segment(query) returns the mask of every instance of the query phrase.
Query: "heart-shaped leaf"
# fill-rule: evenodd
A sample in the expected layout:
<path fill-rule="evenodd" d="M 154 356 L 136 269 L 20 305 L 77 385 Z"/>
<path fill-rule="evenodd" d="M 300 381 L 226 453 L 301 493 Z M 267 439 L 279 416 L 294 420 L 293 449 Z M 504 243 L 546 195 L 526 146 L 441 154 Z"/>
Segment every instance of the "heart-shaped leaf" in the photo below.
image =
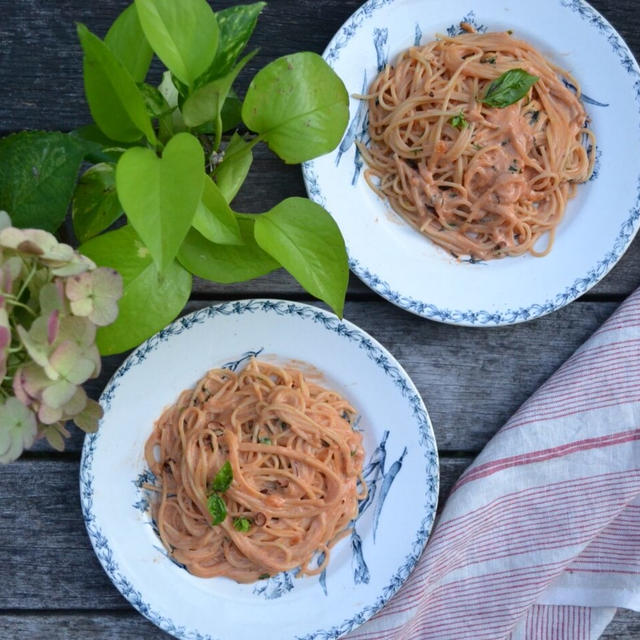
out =
<path fill-rule="evenodd" d="M 282 264 L 308 292 L 327 303 L 338 316 L 342 315 L 348 279 L 348 262 L 344 241 L 337 225 L 331 216 L 319 205 L 305 198 L 288 198 L 268 212 L 257 217 L 255 224 L 255 237 L 259 246 Z"/>
<path fill-rule="evenodd" d="M 196 138 L 189 133 L 180 133 L 172 138 L 165 148 L 162 158 L 158 158 L 152 150 L 138 147 L 127 150 L 119 160 L 116 170 L 116 182 L 118 196 L 131 224 L 148 248 L 160 271 L 171 265 L 192 222 L 201 198 L 205 179 L 203 150 Z"/>
<path fill-rule="evenodd" d="M 214 177 L 220 191 L 227 202 L 231 202 L 238 192 L 245 180 L 250 169 L 253 159 L 252 147 L 238 133 L 234 133 L 225 151 L 225 156 L 222 163 L 217 168 Z"/>
<path fill-rule="evenodd" d="M 219 30 L 219 41 L 218 48 L 215 58 L 207 71 L 197 79 L 197 86 L 203 86 L 216 79 L 225 75 L 233 68 L 235 61 L 247 44 L 255 28 L 259 15 L 265 6 L 266 2 L 259 2 L 251 4 L 229 7 L 216 13 Z"/>
<path fill-rule="evenodd" d="M 112 224 L 124 213 L 117 196 L 115 181 L 115 166 L 108 163 L 101 163 L 89 168 L 78 182 L 72 204 L 72 216 L 74 231 L 79 241 L 83 242 L 97 235 L 106 229 Z"/>
<path fill-rule="evenodd" d="M 246 281 L 266 274 L 281 266 L 258 246 L 253 236 L 253 220 L 239 219 L 239 224 L 244 244 L 239 246 L 214 244 L 210 242 L 194 229 L 190 230 L 178 254 L 178 259 L 185 268 L 195 275 L 208 280 L 223 283 L 229 283 Z"/>
<path fill-rule="evenodd" d="M 273 151 L 287 163 L 300 163 L 329 152 L 337 146 L 340 141 L 348 123 L 348 93 L 342 81 L 320 56 L 311 52 L 302 52 L 277 59 L 262 69 L 253 79 L 247 92 L 242 111 L 243 122 L 251 129 L 259 133 Z"/>
<path fill-rule="evenodd" d="M 21 132 L 0 140 L 0 209 L 8 212 L 14 225 L 18 227 L 34 227 L 51 231 L 56 231 L 64 220 L 84 153 L 82 147 L 72 137 L 56 132 Z"/>
<path fill-rule="evenodd" d="M 148 250 L 132 228 L 128 225 L 117 230 L 100 235 L 81 246 L 80 251 L 93 259 L 96 264 L 116 269 L 123 277 L 123 295 L 118 304 L 119 312 L 116 322 L 97 331 L 97 343 L 103 356 L 118 353 L 136 346 L 175 319 L 188 300 L 191 290 L 191 275 L 175 261 L 160 274 Z"/>
<path fill-rule="evenodd" d="M 135 0 L 135 4 L 142 27 L 148 41 L 155 52 L 162 61 L 181 81 L 190 86 L 209 66 L 213 60 L 217 50 L 219 33 L 216 17 L 206 0 Z"/>
<path fill-rule="evenodd" d="M 110 28 L 105 37 L 104 42 L 126 68 L 135 82 L 139 83 L 144 81 L 150 66 L 153 52 L 142 30 L 136 9 L 134 5 L 129 5 L 117 18 Z"/>
<path fill-rule="evenodd" d="M 218 187 L 210 178 L 206 176 L 202 199 L 193 221 L 193 227 L 208 240 L 215 243 L 222 244 L 239 245 L 243 244 L 237 219 Z"/>
<path fill-rule="evenodd" d="M 105 135 L 114 140 L 126 142 L 137 141 L 143 133 L 154 146 L 157 141 L 143 98 L 130 74 L 109 48 L 82 24 L 77 24 L 77 31 L 84 53 L 84 75 L 85 91 L 92 117 Z"/>

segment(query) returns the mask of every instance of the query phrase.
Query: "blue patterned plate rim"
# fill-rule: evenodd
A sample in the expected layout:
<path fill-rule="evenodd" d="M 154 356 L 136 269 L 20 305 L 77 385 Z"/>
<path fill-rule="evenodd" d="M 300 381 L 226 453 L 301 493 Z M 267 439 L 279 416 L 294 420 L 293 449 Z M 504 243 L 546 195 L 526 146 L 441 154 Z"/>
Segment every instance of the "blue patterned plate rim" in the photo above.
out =
<path fill-rule="evenodd" d="M 376 272 L 376 268 L 364 263 L 354 255 L 345 237 L 350 269 L 372 290 L 393 304 L 416 315 L 442 323 L 473 327 L 493 327 L 516 324 L 538 318 L 562 308 L 585 293 L 601 281 L 613 268 L 623 256 L 640 228 L 640 175 L 635 186 L 636 198 L 625 219 L 620 226 L 612 248 L 599 258 L 585 273 L 564 289 L 542 301 L 525 306 L 498 311 L 491 311 L 479 308 L 475 309 L 446 308 L 405 294 L 393 286 Z M 590 26 L 606 36 L 610 47 L 622 66 L 632 78 L 636 95 L 636 103 L 640 113 L 640 68 L 633 54 L 621 36 L 601 14 L 584 0 L 551 0 L 560 6 L 573 12 Z M 344 49 L 355 35 L 377 11 L 389 5 L 400 4 L 406 0 L 368 0 L 348 18 L 336 33 L 323 53 L 323 58 L 332 66 L 340 57 Z M 316 163 L 313 159 L 303 164 L 303 176 L 309 197 L 319 204 L 326 207 L 326 199 L 319 184 Z M 461 19 L 470 17 L 473 24 L 474 13 L 472 11 Z"/>
<path fill-rule="evenodd" d="M 324 329 L 356 345 L 399 390 L 418 426 L 418 441 L 423 452 L 427 484 L 424 488 L 424 515 L 411 545 L 411 551 L 373 602 L 368 603 L 350 617 L 329 628 L 295 636 L 292 640 L 327 640 L 338 638 L 364 623 L 385 605 L 405 581 L 415 566 L 427 541 L 434 522 L 440 483 L 438 457 L 435 437 L 429 416 L 423 401 L 408 375 L 390 352 L 374 338 L 348 320 L 339 320 L 335 315 L 313 306 L 301 303 L 274 299 L 248 299 L 216 304 L 193 312 L 178 319 L 143 343 L 131 353 L 113 375 L 100 396 L 100 402 L 107 414 L 120 385 L 128 371 L 144 362 L 148 355 L 173 337 L 218 316 L 263 313 L 295 317 L 318 324 Z M 94 476 L 92 465 L 101 430 L 94 434 L 87 434 L 83 445 L 80 468 L 80 495 L 83 518 L 94 551 L 113 584 L 138 612 L 164 631 L 182 640 L 223 640 L 219 636 L 200 630 L 178 625 L 165 613 L 154 609 L 134 584 L 135 579 L 122 570 L 108 538 L 99 527 L 94 509 Z M 406 446 L 403 455 L 393 466 L 397 466 L 407 452 Z"/>

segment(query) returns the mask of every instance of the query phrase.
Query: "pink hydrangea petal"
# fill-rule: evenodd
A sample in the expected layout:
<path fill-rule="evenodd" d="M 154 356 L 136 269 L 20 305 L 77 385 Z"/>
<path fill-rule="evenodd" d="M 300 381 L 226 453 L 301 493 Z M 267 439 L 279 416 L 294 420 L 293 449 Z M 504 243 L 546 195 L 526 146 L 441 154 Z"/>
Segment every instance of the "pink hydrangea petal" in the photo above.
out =
<path fill-rule="evenodd" d="M 50 345 L 54 343 L 58 334 L 59 328 L 59 311 L 56 309 L 50 313 L 47 324 L 47 334 L 48 342 Z"/>

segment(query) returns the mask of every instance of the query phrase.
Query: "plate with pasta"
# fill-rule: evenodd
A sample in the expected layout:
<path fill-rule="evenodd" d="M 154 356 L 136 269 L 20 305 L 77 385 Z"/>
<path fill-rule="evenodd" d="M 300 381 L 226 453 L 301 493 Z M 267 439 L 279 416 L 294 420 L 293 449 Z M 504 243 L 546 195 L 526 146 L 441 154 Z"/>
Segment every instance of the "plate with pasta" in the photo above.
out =
<path fill-rule="evenodd" d="M 468 326 L 499 326 L 530 320 L 559 309 L 591 288 L 612 269 L 634 238 L 640 224 L 640 156 L 632 151 L 640 146 L 640 68 L 623 40 L 604 18 L 583 0 L 544 0 L 535 3 L 495 0 L 478 0 L 465 5 L 427 0 L 369 0 L 343 25 L 325 50 L 324 57 L 345 83 L 350 97 L 350 124 L 336 151 L 304 164 L 304 176 L 309 196 L 333 214 L 345 237 L 352 271 L 376 292 L 398 306 L 429 319 Z"/>
<path fill-rule="evenodd" d="M 246 300 L 207 307 L 180 319 L 137 348 L 112 377 L 100 400 L 105 412 L 98 432 L 85 439 L 80 470 L 81 501 L 86 527 L 97 556 L 112 582 L 140 613 L 167 632 L 180 639 L 217 640 L 263 638 L 267 640 L 339 638 L 374 615 L 407 579 L 420 555 L 433 524 L 439 488 L 438 454 L 428 413 L 411 380 L 390 353 L 358 327 L 313 306 L 278 300 Z"/>

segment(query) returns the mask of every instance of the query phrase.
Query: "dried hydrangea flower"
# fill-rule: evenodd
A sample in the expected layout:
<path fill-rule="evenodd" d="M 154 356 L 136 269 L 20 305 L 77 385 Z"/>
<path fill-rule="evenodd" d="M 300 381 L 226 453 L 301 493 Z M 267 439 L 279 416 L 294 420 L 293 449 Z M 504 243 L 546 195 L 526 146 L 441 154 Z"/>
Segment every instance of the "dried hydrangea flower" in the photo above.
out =
<path fill-rule="evenodd" d="M 101 360 L 95 341 L 97 327 L 111 323 L 117 317 L 117 303 L 122 294 L 122 279 L 113 269 L 97 268 L 92 261 L 76 252 L 69 246 L 58 242 L 52 234 L 41 230 L 17 229 L 7 225 L 6 214 L 0 211 L 0 374 L 0 390 L 5 400 L 0 400 L 0 463 L 15 460 L 25 447 L 31 446 L 37 437 L 45 437 L 52 447 L 62 450 L 69 434 L 65 425 L 70 418 L 82 429 L 89 432 L 96 430 L 103 411 L 98 403 L 88 398 L 81 385 L 101 371 Z"/>
<path fill-rule="evenodd" d="M 98 269 L 68 278 L 66 282 L 66 294 L 71 302 L 70 306 L 74 315 L 87 317 L 98 326 L 104 326 L 112 323 L 116 319 L 118 311 L 117 302 L 122 295 L 122 280 L 119 274 L 115 270 L 107 268 L 98 268 Z"/>
<path fill-rule="evenodd" d="M 9 396 L 0 406 L 0 463 L 5 463 L 17 460 L 24 448 L 32 446 L 38 431 L 36 416 L 16 398 Z"/>

